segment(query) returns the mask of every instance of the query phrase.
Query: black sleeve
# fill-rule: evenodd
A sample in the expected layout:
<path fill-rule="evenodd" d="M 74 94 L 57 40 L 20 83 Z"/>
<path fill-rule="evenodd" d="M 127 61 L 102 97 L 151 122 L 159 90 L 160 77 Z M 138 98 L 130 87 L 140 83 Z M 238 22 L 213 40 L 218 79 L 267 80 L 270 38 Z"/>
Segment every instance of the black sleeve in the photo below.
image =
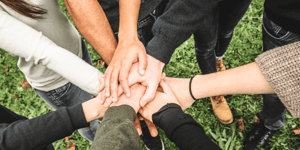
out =
<path fill-rule="evenodd" d="M 63 138 L 67 136 L 72 134 L 73 131 L 80 128 L 87 127 L 88 124 L 84 115 L 83 109 L 81 104 L 79 104 L 68 108 L 64 107 L 57 110 L 58 111 L 51 112 L 41 116 L 31 119 L 23 119 L 15 121 L 11 123 L 7 123 L 1 122 L 0 125 L 0 150 L 24 150 L 35 149 L 45 147 L 55 141 Z"/>
<path fill-rule="evenodd" d="M 165 11 L 155 22 L 152 30 L 154 37 L 151 39 L 146 47 L 147 54 L 148 54 L 166 64 L 168 63 L 173 53 L 176 48 L 190 37 L 200 26 L 206 15 L 206 14 L 210 13 L 220 0 L 170 0 L 166 7 Z"/>
<path fill-rule="evenodd" d="M 157 125 L 164 130 L 168 138 L 177 145 L 178 148 L 182 150 L 219 150 L 220 148 L 214 143 L 213 143 L 205 133 L 200 125 L 189 115 L 184 113 L 179 105 L 175 104 L 168 104 L 163 107 L 156 113 L 152 115 L 152 118 L 155 125 Z"/>

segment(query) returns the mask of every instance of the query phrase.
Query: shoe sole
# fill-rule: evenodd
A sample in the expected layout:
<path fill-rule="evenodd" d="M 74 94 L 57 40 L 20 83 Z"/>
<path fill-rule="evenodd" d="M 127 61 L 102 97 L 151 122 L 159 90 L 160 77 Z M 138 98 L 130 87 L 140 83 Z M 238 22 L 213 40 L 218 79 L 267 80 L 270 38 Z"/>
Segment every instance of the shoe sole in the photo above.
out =
<path fill-rule="evenodd" d="M 233 115 L 231 119 L 232 120 L 226 121 L 220 120 L 216 115 L 215 115 L 218 120 L 223 124 L 231 124 L 233 121 Z M 214 114 L 215 114 L 215 113 L 214 112 Z"/>
<path fill-rule="evenodd" d="M 162 139 L 160 139 L 162 144 L 162 150 L 166 150 L 165 149 Z M 144 148 L 145 146 L 146 150 L 151 150 L 145 145 L 144 143 Z"/>

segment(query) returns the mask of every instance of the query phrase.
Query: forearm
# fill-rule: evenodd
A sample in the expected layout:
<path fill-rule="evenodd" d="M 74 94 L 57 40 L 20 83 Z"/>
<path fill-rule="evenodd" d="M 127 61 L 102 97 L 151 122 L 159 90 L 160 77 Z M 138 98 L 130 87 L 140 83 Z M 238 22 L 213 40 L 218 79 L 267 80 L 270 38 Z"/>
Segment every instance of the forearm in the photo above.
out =
<path fill-rule="evenodd" d="M 164 12 L 155 22 L 152 29 L 154 36 L 149 42 L 146 48 L 148 54 L 162 62 L 166 63 L 167 65 L 175 49 L 190 37 L 201 25 L 207 13 L 210 13 L 217 4 L 219 0 L 196 0 L 182 1 L 169 1 L 167 6 Z"/>
<path fill-rule="evenodd" d="M 189 115 L 184 113 L 181 109 L 179 105 L 172 103 L 168 104 L 163 107 L 156 113 L 152 115 L 153 121 L 153 122 L 164 130 L 168 138 L 177 145 L 180 149 L 193 150 L 211 150 L 220 149 L 217 145 L 212 142 L 205 134 L 201 126 Z"/>
<path fill-rule="evenodd" d="M 71 135 L 75 130 L 81 128 L 89 126 L 84 116 L 81 104 L 68 108 L 64 107 L 57 110 L 35 118 L 31 119 L 23 120 L 19 120 L 12 123 L 8 125 L 2 126 L 6 124 L 0 124 L 1 127 L 5 127 L 0 131 L 0 149 L 5 150 L 24 150 L 35 149 L 43 147 L 50 144 L 55 141 L 61 139 L 66 136 Z"/>
<path fill-rule="evenodd" d="M 103 75 L 103 73 L 87 63 L 77 56 L 69 51 L 58 46 L 46 37 L 40 32 L 37 31 L 23 23 L 4 12 L 0 11 L 0 48 L 14 55 L 19 56 L 23 58 L 27 61 L 32 61 L 36 65 L 41 64 L 54 71 L 62 76 L 66 79 L 88 92 L 97 95 L 96 89 L 99 87 L 98 77 Z M 67 57 L 69 61 L 65 61 Z"/>
<path fill-rule="evenodd" d="M 141 0 L 119 0 L 120 18 L 120 22 L 119 33 L 118 35 L 120 40 L 124 40 L 133 38 L 137 38 L 137 24 L 139 12 L 140 4 L 141 4 Z"/>
<path fill-rule="evenodd" d="M 67 9 L 69 13 L 77 28 L 84 37 L 104 60 L 108 64 L 109 64 L 113 56 L 115 50 L 117 46 L 117 43 L 113 32 L 106 16 L 102 8 L 97 0 L 64 0 Z"/>
<path fill-rule="evenodd" d="M 202 98 L 212 96 L 227 94 L 265 94 L 274 93 L 274 92 L 255 62 L 239 67 L 221 72 L 205 75 L 199 75 L 194 78 L 192 82 L 192 92 L 195 98 Z"/>
<path fill-rule="evenodd" d="M 110 149 L 119 150 L 128 149 L 135 150 L 139 150 L 140 148 L 140 140 L 137 131 L 133 125 L 134 119 L 135 121 L 136 113 L 135 111 L 131 106 L 127 105 L 123 105 L 119 106 L 114 106 L 109 108 L 105 114 L 103 119 L 100 125 L 97 130 L 95 138 L 90 150 L 99 150 L 97 149 L 106 150 L 112 150 Z"/>

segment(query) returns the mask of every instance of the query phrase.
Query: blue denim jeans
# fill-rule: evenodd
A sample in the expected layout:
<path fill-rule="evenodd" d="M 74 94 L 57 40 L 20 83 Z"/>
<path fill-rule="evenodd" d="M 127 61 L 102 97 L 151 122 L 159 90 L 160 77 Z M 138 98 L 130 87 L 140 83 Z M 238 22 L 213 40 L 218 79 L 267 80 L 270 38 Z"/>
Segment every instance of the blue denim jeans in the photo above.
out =
<path fill-rule="evenodd" d="M 194 34 L 196 56 L 199 66 L 201 70 L 202 74 L 207 74 L 216 72 L 216 57 L 222 58 L 224 55 L 231 40 L 233 35 L 234 27 L 236 26 L 247 10 L 252 0 L 225 0 L 218 3 L 214 10 L 207 15 L 202 24 L 199 28 Z"/>
<path fill-rule="evenodd" d="M 92 95 L 81 89 L 75 85 L 69 82 L 63 86 L 56 89 L 54 89 L 50 91 L 43 91 L 36 89 L 34 89 L 39 96 L 54 109 L 57 109 L 61 107 L 67 107 L 82 103 L 91 99 L 92 99 Z M 95 139 L 94 138 L 96 131 L 99 125 L 98 120 L 95 120 L 89 123 L 89 127 L 83 128 L 78 130 L 81 135 L 91 142 Z M 82 41 L 82 59 L 86 62 L 92 65 L 92 61 L 90 55 L 86 46 L 83 40 Z"/>
<path fill-rule="evenodd" d="M 268 18 L 266 14 L 264 14 L 263 19 L 263 51 L 265 52 L 272 49 L 299 41 L 300 41 L 300 35 L 295 33 L 293 33 L 283 28 L 272 21 Z M 259 116 L 262 120 L 267 128 L 275 130 L 280 128 L 281 127 L 285 124 L 285 113 L 287 109 L 285 107 L 277 96 L 276 94 L 264 94 L 263 97 L 263 108 L 259 114 Z"/>

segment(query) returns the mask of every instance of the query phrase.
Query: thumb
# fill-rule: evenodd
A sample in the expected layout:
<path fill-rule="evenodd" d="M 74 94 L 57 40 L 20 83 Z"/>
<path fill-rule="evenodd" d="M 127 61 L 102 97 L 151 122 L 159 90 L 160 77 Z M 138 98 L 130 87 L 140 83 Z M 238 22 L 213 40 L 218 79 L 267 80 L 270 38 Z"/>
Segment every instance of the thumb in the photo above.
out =
<path fill-rule="evenodd" d="M 156 87 L 151 84 L 150 85 L 149 84 L 145 93 L 141 99 L 140 102 L 141 107 L 143 107 L 148 103 L 154 99 L 155 97 L 157 86 Z"/>
<path fill-rule="evenodd" d="M 147 66 L 147 58 L 145 53 L 141 52 L 137 55 L 139 55 L 139 71 L 140 75 L 145 75 L 146 70 Z"/>
<path fill-rule="evenodd" d="M 162 89 L 164 93 L 174 95 L 173 91 L 172 90 L 168 84 L 163 80 L 161 80 L 160 85 L 160 86 Z"/>
<path fill-rule="evenodd" d="M 96 92 L 100 93 L 100 92 L 104 90 L 105 85 L 104 82 L 104 78 L 105 77 L 102 76 L 98 77 L 98 80 L 100 84 L 98 88 L 97 87 Z"/>

